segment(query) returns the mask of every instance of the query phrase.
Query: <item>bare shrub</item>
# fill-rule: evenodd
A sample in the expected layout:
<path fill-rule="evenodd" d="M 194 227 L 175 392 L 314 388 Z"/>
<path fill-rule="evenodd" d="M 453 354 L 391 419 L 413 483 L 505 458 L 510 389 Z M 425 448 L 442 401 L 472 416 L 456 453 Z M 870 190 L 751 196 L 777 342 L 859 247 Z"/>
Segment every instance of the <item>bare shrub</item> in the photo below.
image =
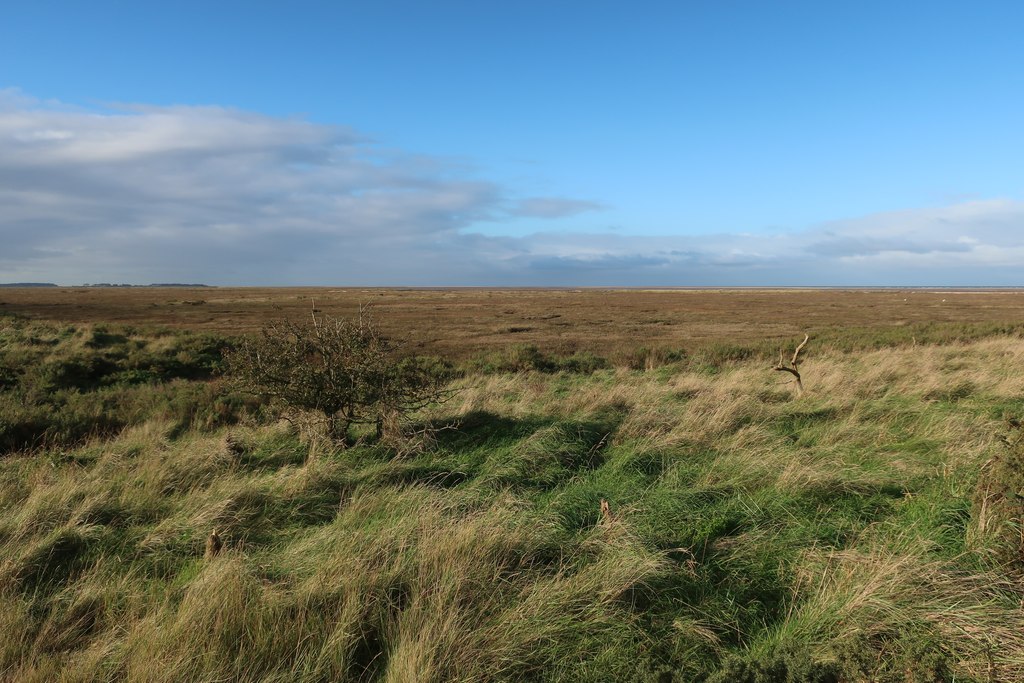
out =
<path fill-rule="evenodd" d="M 307 411 L 322 416 L 326 422 L 328 434 L 337 442 L 348 443 L 350 427 L 356 424 L 375 424 L 378 437 L 410 413 L 450 396 L 447 386 L 450 374 L 447 364 L 432 359 L 401 355 L 402 342 L 384 335 L 371 316 L 362 310 L 357 317 L 350 319 L 312 313 L 309 321 L 298 323 L 285 319 L 270 322 L 257 336 L 247 338 L 226 355 L 228 371 L 241 390 L 274 400 L 289 411 Z"/>
<path fill-rule="evenodd" d="M 801 351 L 807 343 L 810 336 L 805 334 L 805 338 L 796 348 L 788 366 L 786 365 L 784 355 L 780 348 L 780 356 L 779 363 L 772 369 L 776 371 L 783 371 L 792 374 L 795 378 L 798 396 L 802 394 L 804 390 L 801 375 L 799 371 L 799 356 Z"/>

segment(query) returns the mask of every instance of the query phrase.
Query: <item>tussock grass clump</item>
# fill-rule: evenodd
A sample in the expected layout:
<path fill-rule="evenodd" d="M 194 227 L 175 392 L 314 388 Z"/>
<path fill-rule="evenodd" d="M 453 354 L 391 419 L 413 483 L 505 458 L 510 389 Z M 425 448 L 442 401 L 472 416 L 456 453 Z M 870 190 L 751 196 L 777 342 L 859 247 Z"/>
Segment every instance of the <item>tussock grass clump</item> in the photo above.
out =
<path fill-rule="evenodd" d="M 971 542 L 995 563 L 1007 568 L 1016 575 L 1024 577 L 1024 431 L 1018 418 L 1012 417 L 1007 420 L 1008 435 L 999 434 L 1001 447 L 982 466 L 973 500 L 971 535 Z"/>
<path fill-rule="evenodd" d="M 961 563 L 934 559 L 927 544 L 910 532 L 895 537 L 871 538 L 864 550 L 810 551 L 800 562 L 794 591 L 807 596 L 801 607 L 783 622 L 768 642 L 792 647 L 799 644 L 827 660 L 836 659 L 848 671 L 870 680 L 901 681 L 909 679 L 942 680 L 957 672 L 977 680 L 1017 680 L 1024 676 L 1024 611 L 1020 610 L 1021 587 L 998 573 L 967 568 Z M 876 653 L 872 662 L 867 652 Z"/>
<path fill-rule="evenodd" d="M 43 537 L 26 544 L 19 556 L 11 557 L 0 566 L 0 585 L 28 592 L 48 588 L 72 580 L 77 572 L 81 570 L 83 562 L 90 544 L 91 528 L 72 526 L 55 530 Z"/>

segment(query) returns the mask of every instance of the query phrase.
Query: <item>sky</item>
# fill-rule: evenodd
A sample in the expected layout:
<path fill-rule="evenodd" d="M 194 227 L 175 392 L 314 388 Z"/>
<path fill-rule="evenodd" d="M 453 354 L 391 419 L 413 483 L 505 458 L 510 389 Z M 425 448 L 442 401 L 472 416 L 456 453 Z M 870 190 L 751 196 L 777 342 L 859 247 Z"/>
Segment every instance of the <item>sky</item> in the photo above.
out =
<path fill-rule="evenodd" d="M 0 282 L 200 282 L 217 285 L 522 286 L 1024 286 L 1024 4 L 1017 2 L 532 2 L 191 2 L 60 2 L 8 0 L 0 13 Z"/>

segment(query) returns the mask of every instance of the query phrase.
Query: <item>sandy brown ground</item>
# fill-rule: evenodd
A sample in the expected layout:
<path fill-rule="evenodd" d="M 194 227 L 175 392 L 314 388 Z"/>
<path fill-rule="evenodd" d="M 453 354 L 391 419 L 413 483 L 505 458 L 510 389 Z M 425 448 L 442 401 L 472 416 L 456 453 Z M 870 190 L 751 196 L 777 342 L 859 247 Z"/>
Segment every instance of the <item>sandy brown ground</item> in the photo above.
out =
<path fill-rule="evenodd" d="M 600 289 L 426 289 L 297 288 L 0 288 L 0 310 L 46 320 L 157 325 L 232 333 L 257 330 L 268 318 L 307 316 L 312 307 L 334 315 L 353 315 L 360 305 L 370 305 L 385 327 L 412 339 L 419 347 L 458 356 L 517 343 L 531 343 L 552 351 L 567 352 L 584 349 L 599 353 L 634 345 L 670 347 L 709 339 L 740 342 L 789 337 L 833 327 L 884 327 L 926 322 L 985 322 L 1016 323 L 1024 320 L 1024 290 L 677 290 Z"/>

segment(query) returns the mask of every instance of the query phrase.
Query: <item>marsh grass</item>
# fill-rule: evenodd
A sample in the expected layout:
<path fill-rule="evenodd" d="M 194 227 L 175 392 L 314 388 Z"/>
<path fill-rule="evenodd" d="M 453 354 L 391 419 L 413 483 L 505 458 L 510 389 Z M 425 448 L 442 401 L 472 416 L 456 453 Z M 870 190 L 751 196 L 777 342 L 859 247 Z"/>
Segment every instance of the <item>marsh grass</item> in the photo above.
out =
<path fill-rule="evenodd" d="M 0 317 L 0 451 L 52 450 L 110 436 L 155 416 L 172 420 L 179 432 L 195 428 L 208 429 L 237 422 L 243 414 L 258 412 L 259 404 L 255 400 L 225 390 L 218 382 L 213 382 L 221 366 L 221 354 L 229 344 L 223 337 L 92 325 L 74 327 L 35 323 L 11 317 Z"/>
<path fill-rule="evenodd" d="M 126 359 L 181 355 L 185 340 L 111 328 L 97 332 L 25 323 L 5 349 L 17 370 L 0 395 L 10 411 L 42 376 L 69 354 L 110 353 L 112 366 L 73 391 L 88 406 L 112 389 L 141 392 L 110 429 L 37 443 L 0 456 L 0 667 L 0 678 L 21 681 L 133 680 L 408 681 L 629 680 L 670 681 L 1009 681 L 1024 679 L 1019 436 L 1007 421 L 1024 413 L 1024 342 L 1012 335 L 904 346 L 866 344 L 856 352 L 822 344 L 801 365 L 807 391 L 800 396 L 757 355 L 723 349 L 700 360 L 587 369 L 526 367 L 463 375 L 457 399 L 416 416 L 424 424 L 452 425 L 424 448 L 405 452 L 370 438 L 344 451 L 239 403 L 214 420 L 218 381 L 205 375 L 124 381 Z M 215 528 L 224 543 L 218 554 L 204 557 L 207 538 Z"/>

